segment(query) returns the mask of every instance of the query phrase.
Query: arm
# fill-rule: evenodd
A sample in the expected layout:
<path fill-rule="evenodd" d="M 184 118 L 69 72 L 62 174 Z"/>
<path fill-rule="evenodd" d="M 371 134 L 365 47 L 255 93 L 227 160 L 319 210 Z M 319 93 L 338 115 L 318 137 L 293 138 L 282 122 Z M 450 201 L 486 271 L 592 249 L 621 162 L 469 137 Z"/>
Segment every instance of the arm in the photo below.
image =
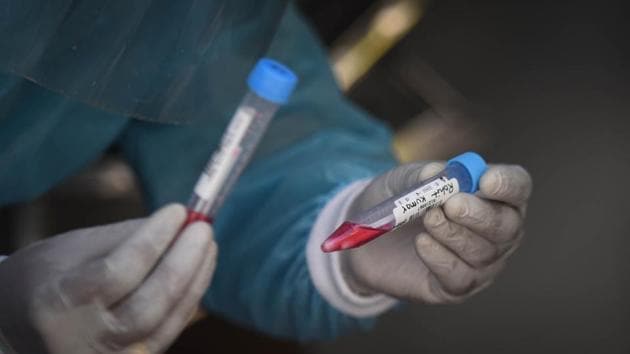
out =
<path fill-rule="evenodd" d="M 384 294 L 426 303 L 448 303 L 461 301 L 489 285 L 521 240 L 524 212 L 531 189 L 531 179 L 521 167 L 499 166 L 490 169 L 482 179 L 480 195 L 453 197 L 443 208 L 449 222 L 440 222 L 441 208 L 426 215 L 423 226 L 419 224 L 344 255 L 323 256 L 316 247 L 347 214 L 368 207 L 398 191 L 404 190 L 432 169 L 424 163 L 408 165 L 393 169 L 395 162 L 390 152 L 390 134 L 387 129 L 347 102 L 337 89 L 326 62 L 326 55 L 292 8 L 285 16 L 269 55 L 286 63 L 301 76 L 301 84 L 289 105 L 280 111 L 252 162 L 217 217 L 217 241 L 221 249 L 216 277 L 204 298 L 204 306 L 235 322 L 278 336 L 307 340 L 330 338 L 352 329 L 369 327 L 375 317 L 396 303 Z M 138 170 L 153 207 L 174 200 L 185 201 L 210 153 L 208 147 L 216 143 L 234 107 L 216 107 L 216 115 L 204 122 L 182 127 L 158 127 L 136 121 L 123 140 L 124 149 Z M 459 248 L 464 241 L 479 246 Z"/>
<path fill-rule="evenodd" d="M 204 300 L 205 307 L 229 319 L 274 335 L 302 339 L 331 338 L 346 330 L 370 325 L 370 319 L 359 319 L 341 311 L 322 295 L 326 291 L 318 289 L 313 280 L 313 264 L 307 261 L 306 251 L 308 239 L 322 210 L 338 193 L 356 181 L 371 177 L 395 165 L 390 150 L 390 132 L 343 99 L 328 68 L 325 54 L 293 9 L 286 14 L 269 55 L 286 63 L 299 74 L 301 83 L 289 106 L 283 108 L 272 124 L 254 160 L 240 180 L 217 218 L 217 240 L 221 250 L 216 277 Z M 185 201 L 234 107 L 225 107 L 213 119 L 188 126 L 167 127 L 135 122 L 122 141 L 124 149 L 140 175 L 148 197 L 154 207 L 173 200 Z M 333 221 L 320 221 L 322 227 L 334 228 Z"/>

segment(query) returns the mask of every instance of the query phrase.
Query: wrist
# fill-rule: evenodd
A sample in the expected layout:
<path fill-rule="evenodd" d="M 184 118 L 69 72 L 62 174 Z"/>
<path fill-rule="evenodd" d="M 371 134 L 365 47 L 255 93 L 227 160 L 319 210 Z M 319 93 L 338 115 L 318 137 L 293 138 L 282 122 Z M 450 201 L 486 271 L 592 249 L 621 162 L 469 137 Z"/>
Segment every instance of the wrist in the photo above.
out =
<path fill-rule="evenodd" d="M 340 264 L 342 276 L 350 290 L 356 294 L 362 296 L 371 296 L 376 294 L 377 292 L 373 290 L 362 282 L 361 282 L 356 273 L 353 267 L 352 257 L 352 251 L 346 251 L 340 253 Z"/>
<path fill-rule="evenodd" d="M 332 231 L 345 219 L 349 207 L 357 195 L 361 193 L 369 181 L 359 181 L 345 187 L 336 193 L 333 198 L 329 200 L 319 214 L 311 230 L 306 248 L 306 256 L 309 273 L 317 291 L 332 307 L 345 314 L 357 318 L 364 318 L 377 316 L 396 305 L 397 301 L 385 295 L 373 292 L 357 283 L 351 288 L 346 280 L 354 281 L 356 277 L 352 275 L 345 275 L 342 264 L 346 262 L 346 252 L 325 253 L 321 251 L 320 245 Z M 362 291 L 371 295 L 362 295 Z"/>

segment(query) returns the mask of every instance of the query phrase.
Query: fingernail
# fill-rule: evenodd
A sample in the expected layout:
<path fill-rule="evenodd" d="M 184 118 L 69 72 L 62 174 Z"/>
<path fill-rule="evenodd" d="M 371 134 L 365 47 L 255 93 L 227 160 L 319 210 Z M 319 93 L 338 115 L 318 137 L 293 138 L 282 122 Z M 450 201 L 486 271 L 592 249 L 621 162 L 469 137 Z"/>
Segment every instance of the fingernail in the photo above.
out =
<path fill-rule="evenodd" d="M 449 199 L 444 206 L 446 211 L 449 216 L 457 218 L 463 218 L 468 217 L 469 209 L 468 203 L 466 199 L 463 195 L 458 194 Z"/>
<path fill-rule="evenodd" d="M 432 227 L 436 227 L 440 225 L 443 221 L 444 219 L 442 213 L 439 209 L 435 208 L 429 210 L 426 215 L 426 220 L 428 225 Z"/>
<path fill-rule="evenodd" d="M 422 170 L 420 174 L 421 179 L 426 179 L 433 176 L 443 169 L 443 167 L 441 163 L 436 162 L 432 162 L 428 164 L 422 169 Z"/>
<path fill-rule="evenodd" d="M 192 239 L 196 242 L 202 243 L 208 245 L 212 240 L 209 227 L 206 223 L 200 222 L 195 222 L 187 228 L 185 233 L 188 235 L 181 235 L 184 237 L 188 237 Z"/>
<path fill-rule="evenodd" d="M 424 234 L 422 234 L 417 238 L 416 243 L 418 248 L 425 248 L 430 247 L 432 243 L 428 236 Z"/>
<path fill-rule="evenodd" d="M 211 238 L 208 244 L 208 248 L 209 252 L 212 256 L 216 256 L 218 253 L 218 246 L 215 240 Z"/>
<path fill-rule="evenodd" d="M 501 196 L 505 194 L 506 178 L 503 170 L 499 169 L 497 169 L 497 171 L 491 175 L 491 185 L 495 186 L 490 190 L 492 190 L 492 194 L 496 196 Z"/>

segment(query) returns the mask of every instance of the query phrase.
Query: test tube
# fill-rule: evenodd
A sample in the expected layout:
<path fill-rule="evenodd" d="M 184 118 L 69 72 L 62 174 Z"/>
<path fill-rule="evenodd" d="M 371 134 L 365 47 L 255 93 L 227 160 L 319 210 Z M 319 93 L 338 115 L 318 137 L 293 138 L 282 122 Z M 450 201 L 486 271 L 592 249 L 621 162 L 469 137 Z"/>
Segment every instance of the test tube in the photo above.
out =
<path fill-rule="evenodd" d="M 423 181 L 397 196 L 392 197 L 361 213 L 344 222 L 322 243 L 321 248 L 323 252 L 331 252 L 358 247 L 404 225 L 421 216 L 429 209 L 440 206 L 447 201 L 450 197 L 459 192 L 473 193 L 477 191 L 479 180 L 488 167 L 481 156 L 473 152 L 467 152 L 450 160 L 442 171 L 430 178 Z"/>
<path fill-rule="evenodd" d="M 219 148 L 214 153 L 203 171 L 196 184 L 188 205 L 188 218 L 186 224 L 196 221 L 204 221 L 212 223 L 215 215 L 229 192 L 246 166 L 278 108 L 282 105 L 287 103 L 297 84 L 298 78 L 289 68 L 278 62 L 268 58 L 259 60 L 247 79 L 249 90 L 239 105 L 222 137 Z"/>

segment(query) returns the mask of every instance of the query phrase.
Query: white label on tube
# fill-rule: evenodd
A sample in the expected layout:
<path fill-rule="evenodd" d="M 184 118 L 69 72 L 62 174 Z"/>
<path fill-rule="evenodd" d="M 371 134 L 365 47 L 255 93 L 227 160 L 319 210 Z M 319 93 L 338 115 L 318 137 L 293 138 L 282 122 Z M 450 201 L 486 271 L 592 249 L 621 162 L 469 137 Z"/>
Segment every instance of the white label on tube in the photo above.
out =
<path fill-rule="evenodd" d="M 449 179 L 446 177 L 441 177 L 411 192 L 396 200 L 393 212 L 395 219 L 395 223 L 396 227 L 406 223 L 422 215 L 428 209 L 442 204 L 453 195 L 459 192 L 459 185 L 456 178 Z"/>
<path fill-rule="evenodd" d="M 250 107 L 243 107 L 236 112 L 223 136 L 219 149 L 215 152 L 198 181 L 193 191 L 203 199 L 212 201 L 216 198 L 241 154 L 241 144 L 254 118 L 256 113 L 254 109 Z"/>

